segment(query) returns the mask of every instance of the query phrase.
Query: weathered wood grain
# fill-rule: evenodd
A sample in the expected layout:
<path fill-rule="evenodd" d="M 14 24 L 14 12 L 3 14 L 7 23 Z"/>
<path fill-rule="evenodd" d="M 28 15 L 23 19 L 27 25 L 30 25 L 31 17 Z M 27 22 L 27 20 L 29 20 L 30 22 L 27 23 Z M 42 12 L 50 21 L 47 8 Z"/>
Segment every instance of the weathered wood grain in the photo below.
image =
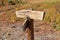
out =
<path fill-rule="evenodd" d="M 16 11 L 16 16 L 20 18 L 26 18 L 28 15 L 31 19 L 38 20 L 43 20 L 44 12 L 42 11 L 38 11 L 26 10 L 18 10 L 20 11 Z"/>

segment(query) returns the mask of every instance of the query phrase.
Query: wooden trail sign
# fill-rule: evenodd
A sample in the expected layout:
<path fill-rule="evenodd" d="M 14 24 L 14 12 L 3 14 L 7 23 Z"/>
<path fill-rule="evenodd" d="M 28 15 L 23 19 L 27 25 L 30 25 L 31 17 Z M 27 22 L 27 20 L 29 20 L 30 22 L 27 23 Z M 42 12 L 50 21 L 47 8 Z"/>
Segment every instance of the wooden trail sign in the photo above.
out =
<path fill-rule="evenodd" d="M 28 15 L 31 19 L 38 20 L 43 20 L 43 18 L 44 12 L 42 11 L 38 11 L 26 10 L 18 10 L 20 11 L 16 11 L 16 16 L 20 18 L 26 18 Z"/>
<path fill-rule="evenodd" d="M 23 22 L 24 28 L 23 27 L 24 31 L 28 28 L 27 32 L 28 34 L 28 40 L 34 40 L 34 26 L 33 28 L 34 24 L 34 22 L 33 24 L 34 20 L 43 20 L 44 12 L 40 11 L 36 11 L 28 10 L 18 10 L 20 11 L 16 11 L 16 16 L 19 18 L 25 18 L 26 19 L 24 23 Z"/>

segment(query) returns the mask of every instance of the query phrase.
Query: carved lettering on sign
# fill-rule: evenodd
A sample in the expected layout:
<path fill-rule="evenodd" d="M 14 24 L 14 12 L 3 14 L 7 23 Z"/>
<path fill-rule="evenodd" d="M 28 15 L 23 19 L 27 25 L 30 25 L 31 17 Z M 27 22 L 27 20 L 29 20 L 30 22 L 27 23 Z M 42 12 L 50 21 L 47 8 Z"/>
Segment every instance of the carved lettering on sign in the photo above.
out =
<path fill-rule="evenodd" d="M 20 18 L 26 18 L 28 15 L 31 19 L 38 20 L 43 20 L 44 12 L 42 11 L 38 11 L 26 10 L 18 10 L 20 11 L 16 11 L 16 16 Z"/>

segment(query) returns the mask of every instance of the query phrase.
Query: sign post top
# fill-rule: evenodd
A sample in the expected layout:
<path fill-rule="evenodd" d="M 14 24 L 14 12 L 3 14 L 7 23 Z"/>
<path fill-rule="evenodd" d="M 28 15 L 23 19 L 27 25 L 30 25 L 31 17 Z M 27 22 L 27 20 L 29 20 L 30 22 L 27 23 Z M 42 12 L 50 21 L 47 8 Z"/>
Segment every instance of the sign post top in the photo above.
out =
<path fill-rule="evenodd" d="M 42 11 L 38 11 L 26 10 L 18 10 L 20 11 L 16 11 L 16 16 L 20 18 L 26 18 L 27 16 L 31 18 L 31 19 L 38 20 L 43 20 L 44 12 Z"/>

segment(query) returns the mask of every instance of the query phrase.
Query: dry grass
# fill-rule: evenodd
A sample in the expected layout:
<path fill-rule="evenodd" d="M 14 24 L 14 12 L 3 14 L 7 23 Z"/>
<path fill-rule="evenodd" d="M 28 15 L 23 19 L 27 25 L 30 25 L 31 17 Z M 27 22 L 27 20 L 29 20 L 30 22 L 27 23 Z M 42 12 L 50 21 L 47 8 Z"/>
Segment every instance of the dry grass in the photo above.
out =
<path fill-rule="evenodd" d="M 24 2 L 18 4 L 12 7 L 16 8 L 14 9 L 16 10 L 27 9 L 31 9 L 31 8 L 35 10 L 44 11 L 45 11 L 45 15 L 44 20 L 46 22 L 53 23 L 51 24 L 57 23 L 55 25 L 60 25 L 60 12 L 59 8 L 60 10 L 60 5 L 58 4 L 60 4 L 59 0 L 58 1 L 54 1 L 54 0 L 50 2 L 45 1 L 47 2 L 36 3 L 32 3 Z M 12 12 L 9 13 L 8 10 L 4 15 L 5 16 L 1 16 L 0 14 L 0 18 L 4 18 L 4 20 L 6 16 L 8 20 L 9 18 L 9 21 L 13 22 L 17 22 L 15 21 L 18 20 L 16 17 L 14 12 L 16 11 Z M 33 1 L 32 0 L 32 2 L 33 2 Z M 53 27 L 54 27 L 54 26 L 53 25 Z M 56 26 L 56 27 L 57 27 L 58 26 Z"/>

